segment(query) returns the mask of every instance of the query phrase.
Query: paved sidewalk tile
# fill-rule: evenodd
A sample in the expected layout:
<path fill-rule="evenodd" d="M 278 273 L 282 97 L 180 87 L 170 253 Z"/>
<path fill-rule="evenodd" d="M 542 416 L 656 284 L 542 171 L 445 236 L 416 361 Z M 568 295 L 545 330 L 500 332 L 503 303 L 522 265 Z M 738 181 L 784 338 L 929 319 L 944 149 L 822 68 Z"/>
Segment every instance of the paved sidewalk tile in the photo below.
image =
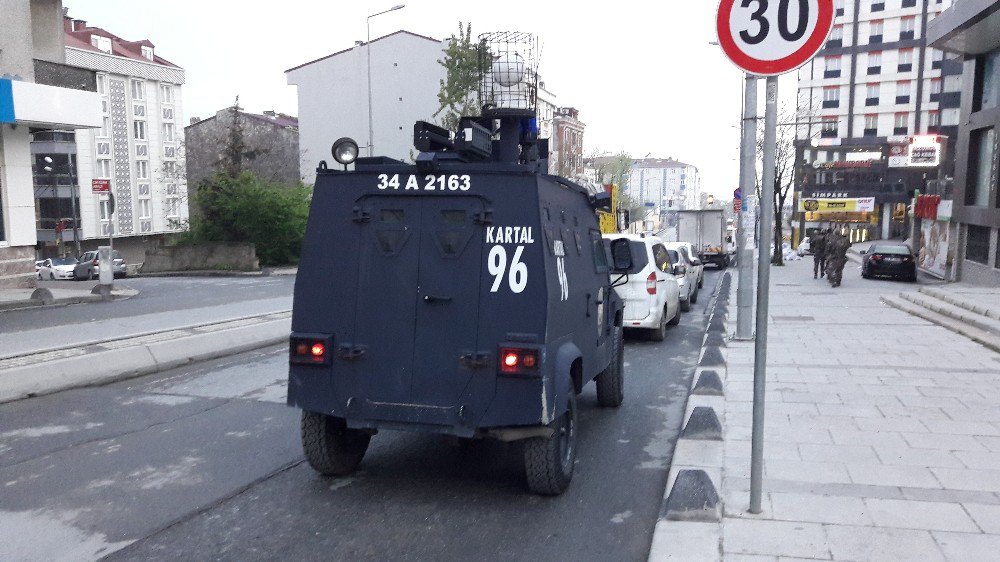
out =
<path fill-rule="evenodd" d="M 723 524 L 723 552 L 737 554 L 785 555 L 809 558 L 830 559 L 830 550 L 822 525 L 814 523 L 797 523 L 767 520 L 734 519 L 726 518 Z"/>
<path fill-rule="evenodd" d="M 960 561 L 981 561 L 996 560 L 1000 554 L 1000 536 L 994 535 L 941 532 L 936 532 L 932 534 L 949 560 Z"/>
<path fill-rule="evenodd" d="M 926 531 L 905 529 L 829 525 L 825 527 L 834 560 L 871 561 L 884 561 L 889 560 L 931 562 L 945 559 L 930 532 Z"/>
<path fill-rule="evenodd" d="M 902 436 L 909 446 L 919 449 L 929 449 L 951 451 L 983 451 L 988 450 L 987 446 L 974 436 L 961 435 L 943 436 L 935 434 L 919 433 L 903 433 Z M 996 445 L 1000 446 L 1000 440 L 998 440 Z"/>
<path fill-rule="evenodd" d="M 973 519 L 983 532 L 987 533 L 1000 535 L 1000 505 L 987 505 L 975 503 L 962 504 Z"/>
<path fill-rule="evenodd" d="M 996 492 L 1000 492 L 1000 470 L 981 470 L 963 469 L 931 468 L 933 472 L 944 487 L 961 490 L 978 490 Z"/>
<path fill-rule="evenodd" d="M 933 488 L 941 488 L 940 484 L 930 469 L 923 467 L 893 466 L 878 464 L 847 464 L 847 469 L 853 482 L 863 484 Z"/>
<path fill-rule="evenodd" d="M 783 493 L 770 493 L 772 509 L 770 517 L 777 520 L 858 525 L 869 525 L 873 524 L 872 518 L 868 515 L 868 509 L 863 500 L 859 498 L 805 494 Z M 963 529 L 942 529 L 946 530 L 965 530 Z"/>
<path fill-rule="evenodd" d="M 928 449 L 920 449 L 908 447 L 890 447 L 875 445 L 874 450 L 883 464 L 902 466 L 931 467 L 962 468 L 968 467 L 958 458 L 961 453 Z"/>
<path fill-rule="evenodd" d="M 979 532 L 979 529 L 960 504 L 911 501 L 905 500 L 867 499 L 865 503 L 869 509 L 869 513 L 876 526 L 915 529 L 968 532 Z"/>

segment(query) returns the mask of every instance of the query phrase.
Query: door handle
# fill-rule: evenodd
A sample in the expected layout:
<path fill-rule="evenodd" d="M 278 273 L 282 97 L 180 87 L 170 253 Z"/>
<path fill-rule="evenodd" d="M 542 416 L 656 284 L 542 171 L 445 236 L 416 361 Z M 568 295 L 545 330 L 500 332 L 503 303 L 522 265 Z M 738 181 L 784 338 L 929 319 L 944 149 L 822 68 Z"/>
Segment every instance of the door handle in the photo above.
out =
<path fill-rule="evenodd" d="M 426 303 L 441 302 L 450 302 L 453 298 L 449 296 L 443 296 L 425 295 L 423 299 Z"/>

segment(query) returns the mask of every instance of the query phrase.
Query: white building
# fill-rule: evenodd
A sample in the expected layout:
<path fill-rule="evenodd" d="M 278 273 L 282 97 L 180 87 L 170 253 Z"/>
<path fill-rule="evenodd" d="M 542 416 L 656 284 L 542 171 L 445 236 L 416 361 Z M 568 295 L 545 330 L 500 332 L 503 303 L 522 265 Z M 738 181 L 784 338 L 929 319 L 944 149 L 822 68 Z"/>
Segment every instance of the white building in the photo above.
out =
<path fill-rule="evenodd" d="M 644 203 L 657 214 L 669 210 L 697 209 L 700 201 L 700 180 L 698 167 L 672 159 L 645 158 L 634 160 L 626 193 L 637 200 Z"/>
<path fill-rule="evenodd" d="M 113 231 L 116 249 L 120 249 L 129 263 L 143 261 L 142 247 L 156 239 L 150 237 L 183 229 L 188 218 L 183 143 L 181 88 L 184 82 L 184 70 L 161 57 L 149 40 L 127 41 L 101 28 L 87 26 L 85 21 L 65 18 L 66 58 L 69 63 L 97 71 L 97 89 L 101 99 L 103 125 L 99 130 L 77 131 L 76 135 L 82 238 L 103 240 Z M 105 194 L 94 194 L 91 188 L 95 180 L 109 180 L 115 202 L 113 214 L 109 214 L 109 197 Z"/>
<path fill-rule="evenodd" d="M 438 91 L 447 71 L 437 61 L 442 59 L 447 42 L 400 30 L 388 35 L 295 67 L 286 71 L 288 84 L 298 86 L 300 148 L 303 152 L 301 175 L 306 183 L 315 183 L 315 167 L 322 159 L 335 166 L 330 151 L 333 141 L 347 136 L 358 142 L 362 156 L 368 156 L 369 140 L 373 146 L 372 154 L 408 161 L 416 154 L 413 144 L 413 125 L 417 120 L 435 121 L 433 115 L 439 110 Z M 371 113 L 373 138 L 369 139 L 368 54 L 371 58 Z"/>
<path fill-rule="evenodd" d="M 0 120 L 0 287 L 25 287 L 34 284 L 37 236 L 36 231 L 38 210 L 34 194 L 36 190 L 33 154 L 31 150 L 32 133 L 61 131 L 83 127 L 99 127 L 101 122 L 99 98 L 95 91 L 95 73 L 66 65 L 62 27 L 62 2 L 58 0 L 0 0 L 0 28 Z"/>

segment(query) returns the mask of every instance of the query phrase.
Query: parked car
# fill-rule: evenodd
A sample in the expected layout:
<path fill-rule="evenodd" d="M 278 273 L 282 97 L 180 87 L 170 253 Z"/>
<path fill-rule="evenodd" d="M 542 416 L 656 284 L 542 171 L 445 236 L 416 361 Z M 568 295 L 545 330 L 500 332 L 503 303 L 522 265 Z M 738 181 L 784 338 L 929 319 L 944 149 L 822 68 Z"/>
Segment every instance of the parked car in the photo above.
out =
<path fill-rule="evenodd" d="M 698 295 L 697 274 L 691 267 L 690 260 L 683 255 L 678 248 L 670 249 L 671 244 L 666 244 L 667 252 L 671 263 L 675 265 L 674 274 L 678 284 L 679 294 L 680 309 L 685 312 L 690 311 L 691 305 L 697 302 Z"/>
<path fill-rule="evenodd" d="M 62 258 L 51 258 L 44 260 L 38 271 L 37 275 L 39 279 L 48 279 L 52 280 L 61 279 L 73 280 L 75 267 L 78 263 L 75 258 L 67 257 Z"/>
<path fill-rule="evenodd" d="M 41 280 L 41 276 L 39 272 L 40 268 L 45 262 L 45 260 L 37 260 L 39 261 L 35 261 L 35 265 L 36 277 Z"/>
<path fill-rule="evenodd" d="M 704 281 L 704 266 L 693 246 L 690 242 L 673 242 L 666 245 L 667 249 L 673 249 L 678 250 L 687 261 L 687 267 L 689 274 L 693 271 L 693 276 L 697 281 L 697 288 L 702 288 Z"/>
<path fill-rule="evenodd" d="M 628 283 L 615 288 L 625 302 L 623 325 L 628 328 L 645 330 L 653 341 L 662 341 L 665 337 L 667 326 L 679 324 L 680 318 L 680 289 L 674 273 L 674 265 L 661 239 L 657 237 L 628 234 L 605 234 L 604 238 L 610 240 L 625 238 L 629 241 L 633 257 L 633 266 L 628 272 Z"/>
<path fill-rule="evenodd" d="M 910 246 L 903 243 L 877 242 L 872 244 L 867 251 L 862 250 L 862 277 L 866 279 L 879 276 L 901 279 L 912 282 L 916 282 L 916 261 Z"/>
<path fill-rule="evenodd" d="M 99 251 L 88 251 L 79 257 L 79 265 L 76 267 L 75 278 L 79 280 L 96 279 L 99 275 Z M 112 271 L 115 278 L 127 276 L 127 268 L 124 258 L 117 250 L 112 250 Z"/>

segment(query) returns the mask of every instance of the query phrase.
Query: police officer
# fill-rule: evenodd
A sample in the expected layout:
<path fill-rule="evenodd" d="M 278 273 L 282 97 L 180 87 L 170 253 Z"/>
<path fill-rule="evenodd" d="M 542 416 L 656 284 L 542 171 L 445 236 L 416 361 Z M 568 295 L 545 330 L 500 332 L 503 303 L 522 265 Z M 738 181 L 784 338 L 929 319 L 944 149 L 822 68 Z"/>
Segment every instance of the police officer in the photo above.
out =
<path fill-rule="evenodd" d="M 826 232 L 818 229 L 810 239 L 810 250 L 812 251 L 814 260 L 814 279 L 821 278 L 825 275 L 826 263 Z"/>
<path fill-rule="evenodd" d="M 850 245 L 848 239 L 839 232 L 827 233 L 826 242 L 827 272 L 827 277 L 832 287 L 839 287 L 841 283 L 843 270 L 846 264 L 847 259 L 846 255 Z"/>

